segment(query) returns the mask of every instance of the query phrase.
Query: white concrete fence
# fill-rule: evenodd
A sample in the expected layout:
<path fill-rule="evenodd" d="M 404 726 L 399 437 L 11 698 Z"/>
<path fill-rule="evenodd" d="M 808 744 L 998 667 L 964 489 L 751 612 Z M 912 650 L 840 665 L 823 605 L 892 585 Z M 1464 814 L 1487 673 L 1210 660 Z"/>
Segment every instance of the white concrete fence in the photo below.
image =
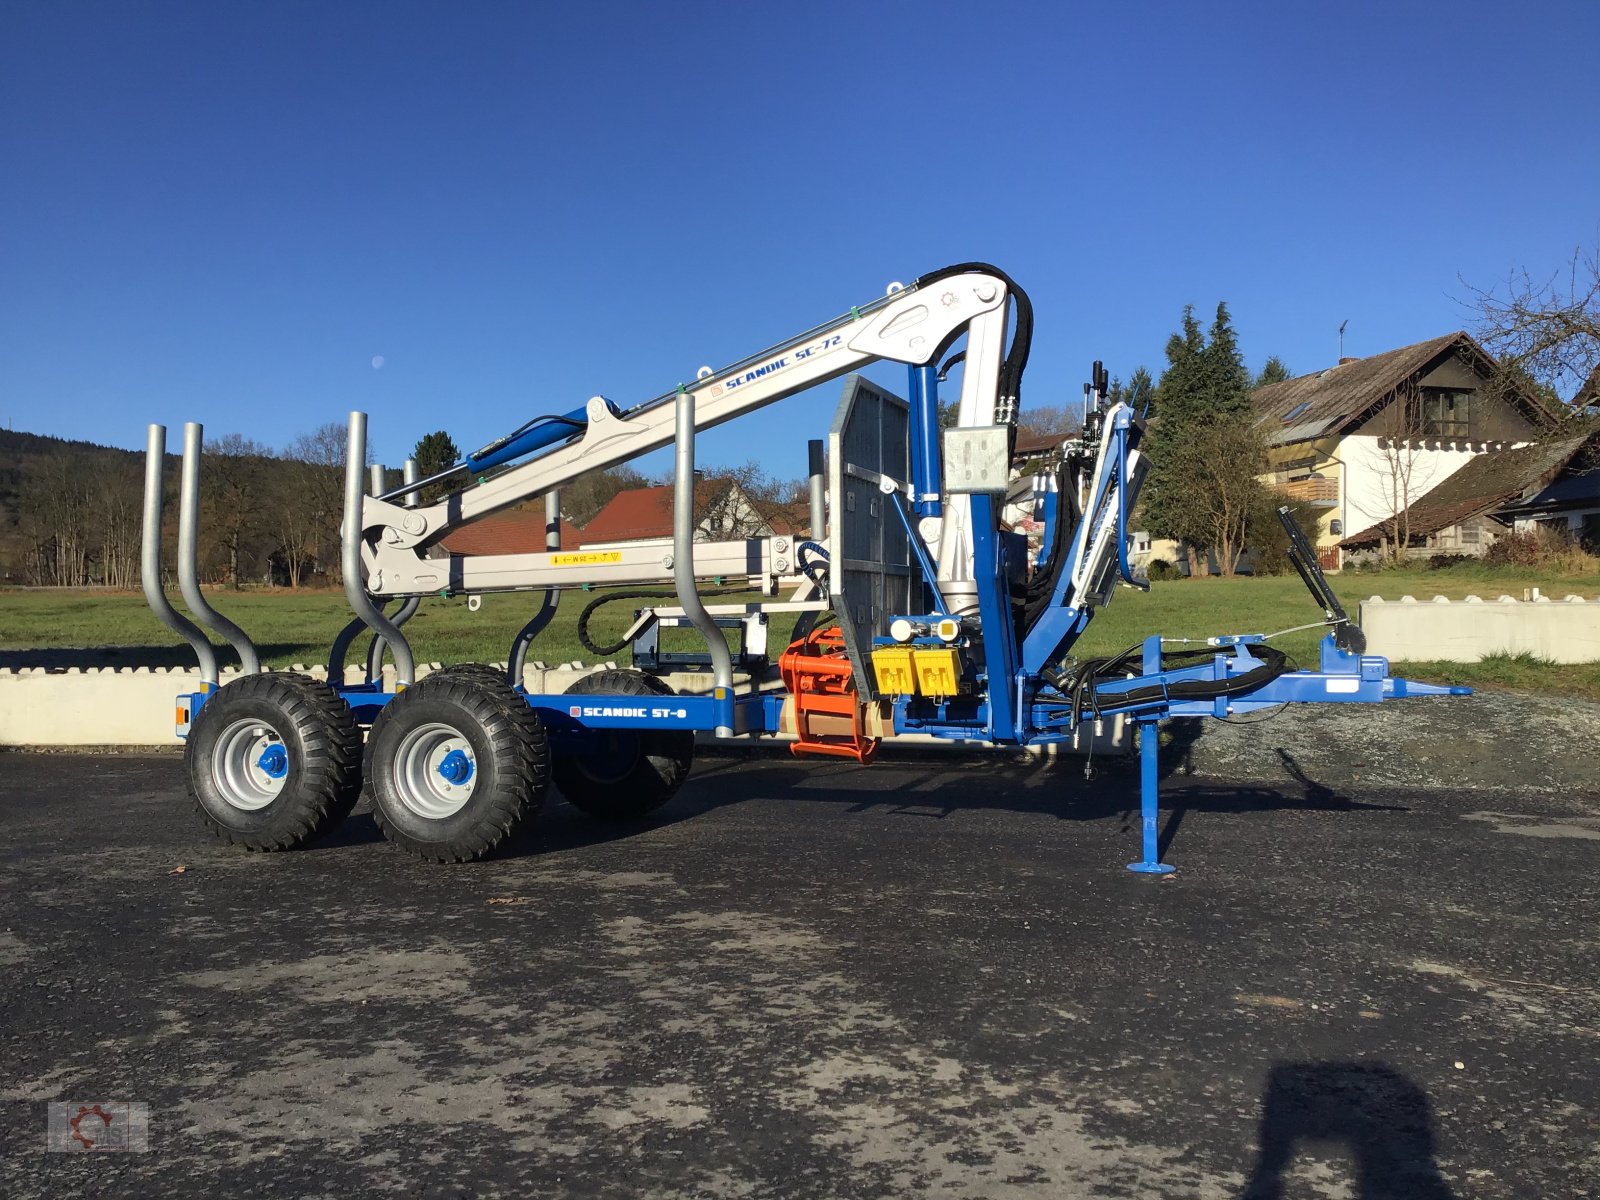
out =
<path fill-rule="evenodd" d="M 1374 596 L 1359 605 L 1359 622 L 1367 637 L 1369 652 L 1395 660 L 1477 662 L 1490 655 L 1527 653 L 1558 664 L 1600 662 L 1600 596 L 1591 601 L 1574 594 L 1557 601 L 1531 588 L 1525 600 L 1504 594 L 1491 601 L 1473 595 L 1454 602 L 1439 595 L 1424 603 L 1409 595 L 1392 602 Z"/>
<path fill-rule="evenodd" d="M 198 688 L 201 676 L 194 668 L 71 668 L 66 670 L 43 668 L 0 669 L 0 746 L 63 747 L 164 746 L 181 744 L 175 732 L 175 697 Z M 1095 755 L 1130 754 L 1134 742 L 1131 725 L 1116 716 L 1101 722 L 1087 723 L 1061 753 L 1087 752 L 1092 741 Z M 533 693 L 560 694 L 585 675 L 618 666 L 615 662 L 590 665 L 571 663 L 553 667 L 530 663 L 524 674 L 525 687 Z M 663 677 L 676 690 L 686 695 L 709 694 L 713 685 L 710 673 L 680 672 Z M 972 748 L 968 745 L 920 735 L 895 737 L 894 742 L 938 749 Z M 290 670 L 326 680 L 326 668 L 295 665 Z M 348 666 L 345 673 L 348 685 L 364 682 L 364 667 Z M 440 663 L 417 665 L 419 680 L 440 667 Z M 385 687 L 393 689 L 393 666 L 385 666 Z M 223 685 L 239 677 L 237 670 L 224 670 Z M 744 687 L 749 677 L 736 673 L 735 684 Z M 1053 757 L 1057 748 L 1043 747 L 1041 757 Z M 792 733 L 761 741 L 792 740 Z M 709 734 L 697 738 L 705 744 L 715 740 Z"/>
<path fill-rule="evenodd" d="M 1590 600 L 1571 594 L 1558 601 L 1531 590 L 1528 600 L 1503 595 L 1490 602 L 1474 595 L 1455 602 L 1440 596 L 1424 603 L 1408 595 L 1395 602 L 1375 597 L 1361 603 L 1359 621 L 1367 636 L 1369 651 L 1395 660 L 1477 662 L 1489 655 L 1527 653 L 1557 663 L 1600 662 L 1600 596 Z M 176 746 L 174 697 L 198 687 L 199 675 L 193 668 L 54 668 L 0 669 L 0 746 Z M 531 692 L 562 693 L 579 677 L 616 664 L 546 666 L 535 662 L 525 672 L 525 684 Z M 1092 739 L 1096 754 L 1128 753 L 1134 740 L 1116 717 L 1066 751 L 1086 749 Z M 704 694 L 711 689 L 709 674 L 679 672 L 667 681 L 684 694 Z M 346 669 L 347 683 L 361 682 L 364 670 L 356 665 Z M 897 738 L 898 742 L 949 746 L 933 738 Z M 326 679 L 325 668 L 296 666 L 292 669 Z M 419 666 L 419 678 L 439 664 Z M 385 668 L 388 685 L 392 687 L 392 668 Z M 237 675 L 224 672 L 224 684 Z"/>

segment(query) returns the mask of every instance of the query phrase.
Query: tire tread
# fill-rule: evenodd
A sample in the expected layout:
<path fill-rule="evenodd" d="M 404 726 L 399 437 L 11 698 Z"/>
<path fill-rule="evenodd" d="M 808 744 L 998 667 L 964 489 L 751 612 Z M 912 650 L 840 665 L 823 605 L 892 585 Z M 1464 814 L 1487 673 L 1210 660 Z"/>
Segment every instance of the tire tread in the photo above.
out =
<path fill-rule="evenodd" d="M 224 694 L 230 697 L 228 703 L 252 699 L 278 705 L 298 733 L 303 747 L 298 757 L 302 779 L 314 781 L 314 786 L 285 811 L 289 821 L 267 830 L 249 831 L 231 828 L 217 819 L 199 798 L 191 767 L 188 790 L 194 806 L 207 828 L 224 842 L 257 852 L 277 852 L 297 849 L 333 830 L 348 816 L 361 794 L 361 731 L 350 709 L 329 684 L 294 672 L 264 672 L 234 680 L 203 705 L 190 738 L 193 742 L 201 721 L 225 708 L 212 708 Z"/>
<path fill-rule="evenodd" d="M 457 864 L 482 858 L 501 845 L 538 806 L 549 780 L 549 756 L 543 723 L 501 673 L 484 664 L 458 664 L 433 673 L 408 689 L 388 705 L 373 724 L 366 748 L 365 772 L 374 818 L 385 837 L 407 853 L 426 861 Z M 440 700 L 455 705 L 489 726 L 489 738 L 497 766 L 496 788 L 487 807 L 464 832 L 447 842 L 425 842 L 403 831 L 387 812 L 385 799 L 378 794 L 373 750 L 382 745 L 386 725 L 404 718 L 409 708 L 426 700 Z"/>

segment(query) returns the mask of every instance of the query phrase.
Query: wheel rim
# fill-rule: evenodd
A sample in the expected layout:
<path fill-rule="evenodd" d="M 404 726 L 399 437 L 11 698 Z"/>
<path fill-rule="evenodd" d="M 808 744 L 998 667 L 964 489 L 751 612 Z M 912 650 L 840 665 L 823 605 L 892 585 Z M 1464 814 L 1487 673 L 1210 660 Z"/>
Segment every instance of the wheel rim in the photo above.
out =
<path fill-rule="evenodd" d="M 217 791 L 229 805 L 245 811 L 257 811 L 269 805 L 283 792 L 289 771 L 290 758 L 280 733 L 269 723 L 254 719 L 241 719 L 227 726 L 219 738 L 212 759 L 212 777 Z"/>
<path fill-rule="evenodd" d="M 458 813 L 472 797 L 478 780 L 475 756 L 470 743 L 460 731 L 444 723 L 430 723 L 409 731 L 400 743 L 395 758 L 394 785 L 398 799 L 414 814 L 428 820 L 440 820 Z"/>

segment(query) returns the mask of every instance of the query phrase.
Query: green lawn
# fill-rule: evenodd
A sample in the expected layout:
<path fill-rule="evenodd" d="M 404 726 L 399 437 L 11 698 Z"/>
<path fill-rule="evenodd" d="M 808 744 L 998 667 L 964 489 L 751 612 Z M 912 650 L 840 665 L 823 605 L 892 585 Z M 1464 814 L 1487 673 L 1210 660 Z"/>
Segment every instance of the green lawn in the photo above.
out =
<path fill-rule="evenodd" d="M 1272 632 L 1316 620 L 1319 616 L 1297 576 L 1258 578 L 1182 580 L 1156 583 L 1147 595 L 1124 588 L 1096 618 L 1074 652 L 1082 655 L 1108 653 L 1132 645 L 1152 633 L 1196 639 L 1223 632 Z M 110 663 L 177 665 L 190 661 L 186 650 L 149 612 L 138 594 L 12 590 L 0 592 L 0 663 L 18 664 L 17 650 L 116 647 Z M 223 592 L 211 593 L 213 604 L 252 634 L 270 666 L 323 663 L 334 634 L 350 616 L 341 593 L 334 591 Z M 534 595 L 487 595 L 479 612 L 469 612 L 463 600 L 428 599 L 406 628 L 419 661 L 504 661 L 512 635 L 531 611 Z M 1408 593 L 1425 602 L 1433 596 L 1521 594 L 1523 587 L 1538 586 L 1557 600 L 1569 593 L 1600 597 L 1600 575 L 1557 578 L 1534 571 L 1496 571 L 1472 565 L 1445 570 L 1342 574 L 1329 579 L 1354 616 L 1359 600 L 1375 594 L 1394 599 Z M 1477 664 L 1405 663 L 1403 673 L 1422 680 L 1551 692 L 1600 700 L 1600 663 L 1560 667 L 1527 659 L 1500 659 Z M 576 617 L 593 593 L 567 593 L 554 622 L 535 644 L 529 659 L 553 663 L 595 659 L 576 641 Z M 596 618 L 592 634 L 614 640 L 630 620 L 634 605 L 623 601 Z M 1287 635 L 1276 642 L 1306 666 L 1316 664 L 1317 630 Z M 365 638 L 349 661 L 361 661 Z"/>
<path fill-rule="evenodd" d="M 9 650 L 115 647 L 128 663 L 177 664 L 193 661 L 186 647 L 152 615 L 141 596 L 129 593 L 30 591 L 0 591 L 0 655 Z M 332 639 L 352 615 L 340 590 L 207 591 L 212 605 L 251 635 L 268 666 L 325 663 Z M 486 595 L 478 612 L 469 611 L 463 599 L 427 598 L 404 628 L 419 662 L 505 661 L 513 636 L 537 607 L 538 593 Z M 528 659 L 552 664 L 597 658 L 583 649 L 576 636 L 577 615 L 598 594 L 575 591 L 564 595 L 555 619 L 535 643 Z M 617 640 L 631 622 L 637 604 L 624 601 L 603 609 L 591 622 L 591 637 L 603 643 Z M 363 662 L 370 636 L 361 636 L 347 662 Z M 238 661 L 230 649 L 223 654 L 224 665 Z M 738 597 L 714 597 L 712 603 Z"/>
<path fill-rule="evenodd" d="M 1220 632 L 1272 632 L 1317 620 L 1320 614 L 1297 575 L 1256 578 L 1206 578 L 1154 583 L 1148 595 L 1121 588 L 1110 606 L 1098 614 L 1079 645 L 1082 653 L 1101 653 L 1124 648 L 1157 631 L 1166 637 L 1203 637 Z M 1439 594 L 1455 600 L 1476 593 L 1489 601 L 1505 593 L 1520 598 L 1525 587 L 1536 586 L 1557 601 L 1571 593 L 1600 599 L 1600 575 L 1558 577 L 1532 570 L 1498 570 L 1469 566 L 1435 571 L 1423 570 L 1342 573 L 1328 577 L 1353 619 L 1360 601 L 1375 595 L 1394 600 L 1409 594 L 1424 602 Z M 1553 693 L 1600 701 L 1600 663 L 1557 665 L 1523 656 L 1497 658 L 1474 664 L 1394 660 L 1396 672 L 1421 681 Z M 1316 666 L 1319 629 L 1274 639 L 1303 666 Z"/>

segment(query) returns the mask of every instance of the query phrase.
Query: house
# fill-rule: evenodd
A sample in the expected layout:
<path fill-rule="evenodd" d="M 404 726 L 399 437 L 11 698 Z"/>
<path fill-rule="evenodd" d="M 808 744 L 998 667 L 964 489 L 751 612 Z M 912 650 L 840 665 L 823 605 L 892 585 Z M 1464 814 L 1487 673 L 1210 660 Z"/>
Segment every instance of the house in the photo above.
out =
<path fill-rule="evenodd" d="M 1488 386 L 1498 364 L 1468 334 L 1458 332 L 1365 358 L 1347 358 L 1327 369 L 1255 390 L 1251 397 L 1266 431 L 1271 471 L 1266 480 L 1286 497 L 1318 509 L 1314 539 L 1324 569 L 1340 568 L 1350 535 L 1379 527 L 1451 478 L 1471 460 L 1529 444 L 1548 431 L 1552 419 L 1537 399 L 1516 389 Z M 1481 554 L 1494 531 L 1474 516 L 1441 525 L 1427 533 L 1427 549 Z"/>
<path fill-rule="evenodd" d="M 734 479 L 700 479 L 695 485 L 696 540 L 705 541 L 774 536 L 808 536 L 811 528 L 808 503 L 771 503 L 750 497 Z M 560 550 L 567 550 L 648 545 L 670 548 L 673 534 L 673 486 L 667 485 L 624 490 L 616 494 L 582 530 L 563 520 L 560 529 Z M 547 548 L 543 499 L 478 519 L 451 532 L 442 543 L 447 552 L 465 555 L 500 555 L 544 552 Z"/>
<path fill-rule="evenodd" d="M 1600 433 L 1593 433 L 1580 440 L 1581 446 L 1538 491 L 1528 491 L 1493 514 L 1495 520 L 1513 526 L 1518 533 L 1532 532 L 1540 528 L 1563 529 L 1574 539 L 1592 552 L 1600 553 Z M 1595 378 L 1600 381 L 1600 367 Z"/>
<path fill-rule="evenodd" d="M 1584 515 L 1583 503 L 1591 507 L 1595 533 L 1600 534 L 1600 474 L 1582 470 L 1589 454 L 1600 454 L 1600 437 L 1581 435 L 1475 456 L 1411 504 L 1401 519 L 1389 518 L 1343 538 L 1338 545 L 1347 553 L 1369 552 L 1405 536 L 1411 549 L 1431 553 L 1478 553 L 1515 522 L 1520 529 L 1533 529 L 1543 508 L 1560 515 L 1546 518 L 1568 528 L 1570 510 Z M 1440 538 L 1442 532 L 1475 530 L 1477 534 L 1464 549 Z M 1581 486 L 1571 486 L 1552 499 L 1548 494 L 1562 484 L 1587 486 L 1587 496 Z"/>
<path fill-rule="evenodd" d="M 545 510 L 542 498 L 533 503 L 490 514 L 450 532 L 441 545 L 447 552 L 467 556 L 541 553 L 547 551 Z M 565 521 L 560 522 L 560 550 L 575 549 L 579 544 L 580 531 Z"/>
<path fill-rule="evenodd" d="M 809 503 L 773 503 L 753 497 L 733 478 L 698 479 L 695 485 L 695 541 L 729 541 L 776 536 L 808 536 L 810 532 Z M 585 527 L 581 540 L 584 548 L 649 545 L 670 547 L 673 531 L 673 486 L 665 485 L 620 491 Z"/>

